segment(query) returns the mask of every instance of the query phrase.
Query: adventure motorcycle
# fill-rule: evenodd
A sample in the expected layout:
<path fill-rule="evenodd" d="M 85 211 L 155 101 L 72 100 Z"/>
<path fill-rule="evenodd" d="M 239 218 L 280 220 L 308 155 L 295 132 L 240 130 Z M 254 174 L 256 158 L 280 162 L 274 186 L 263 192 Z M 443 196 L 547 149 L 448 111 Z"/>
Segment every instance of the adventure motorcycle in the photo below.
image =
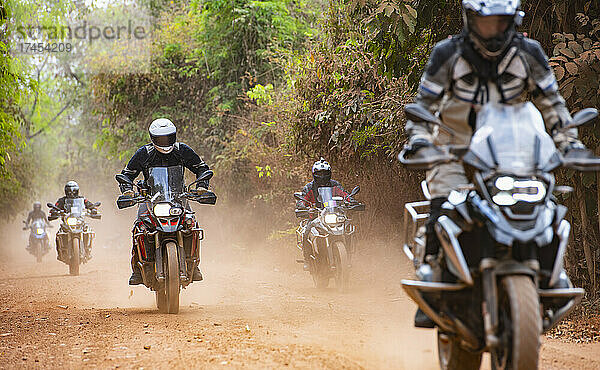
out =
<path fill-rule="evenodd" d="M 134 227 L 133 234 L 133 241 L 137 256 L 137 265 L 141 271 L 144 285 L 155 292 L 157 308 L 162 312 L 179 313 L 179 288 L 184 288 L 192 282 L 193 272 L 200 263 L 201 242 L 204 237 L 204 231 L 200 228 L 188 203 L 188 199 L 203 204 L 215 205 L 217 196 L 211 191 L 202 192 L 190 188 L 196 183 L 210 179 L 213 175 L 213 171 L 207 171 L 186 187 L 184 183 L 184 168 L 180 166 L 149 168 L 147 183 L 140 181 L 135 185 L 138 191 L 134 196 L 120 195 L 117 202 L 119 210 L 140 203 L 144 209 Z M 128 177 L 118 173 L 116 180 L 121 184 L 134 185 Z"/>
<path fill-rule="evenodd" d="M 577 305 L 584 293 L 584 289 L 574 288 L 562 268 L 571 226 L 564 217 L 568 208 L 559 204 L 552 192 L 568 192 L 572 188 L 555 186 L 554 176 L 549 172 L 562 166 L 578 170 L 600 170 L 600 159 L 562 156 L 545 130 L 542 116 L 531 102 L 518 105 L 485 105 L 478 114 L 477 128 L 468 146 L 429 147 L 427 153 L 407 159 L 406 148 L 399 155 L 400 161 L 410 169 L 430 169 L 437 164 L 460 160 L 473 170 L 473 182 L 450 194 L 434 227 L 442 247 L 438 256 L 425 256 L 425 229 L 422 225 L 427 218 L 428 201 L 405 204 L 404 229 L 406 240 L 403 250 L 413 262 L 420 280 L 402 280 L 402 287 L 438 328 L 439 366 L 444 369 L 479 369 L 483 351 L 491 352 L 492 369 L 537 369 L 541 334 L 551 329 Z M 405 107 L 406 117 L 414 121 L 425 121 L 452 133 L 438 118 L 419 105 L 411 104 Z M 577 113 L 564 130 L 592 121 L 598 115 L 595 109 L 586 109 Z M 423 192 L 428 197 L 426 185 Z"/>
<path fill-rule="evenodd" d="M 318 202 L 324 206 L 320 209 L 313 203 L 309 209 L 295 209 L 296 217 L 303 219 L 296 231 L 297 235 L 297 247 L 302 251 L 303 235 L 307 226 L 311 228 L 308 240 L 311 250 L 311 261 L 297 260 L 301 263 L 307 263 L 314 282 L 317 288 L 326 288 L 331 278 L 335 279 L 337 288 L 343 291 L 347 289 L 349 280 L 349 273 L 351 257 L 354 251 L 354 246 L 352 242 L 352 236 L 355 232 L 355 228 L 350 217 L 350 211 L 364 211 L 364 204 L 349 204 L 345 201 L 357 194 L 361 190 L 357 185 L 346 198 L 333 196 L 333 187 L 318 187 Z M 301 193 L 295 193 L 294 198 L 306 202 Z M 318 217 L 311 221 L 311 215 L 319 213 Z"/>
<path fill-rule="evenodd" d="M 101 219 L 101 215 L 97 213 L 93 213 L 85 207 L 84 198 L 67 198 L 65 201 L 65 210 L 60 209 L 50 202 L 46 205 L 60 215 L 62 221 L 59 229 L 57 233 L 58 251 L 59 260 L 69 266 L 69 274 L 75 276 L 79 275 L 80 264 L 88 262 L 91 258 L 91 254 L 92 242 L 95 236 L 94 232 L 86 222 L 85 217 L 96 219 Z M 93 205 L 94 209 L 100 206 L 100 201 Z"/>
<path fill-rule="evenodd" d="M 26 248 L 29 253 L 36 257 L 36 261 L 39 263 L 42 262 L 42 257 L 49 252 L 49 239 L 46 230 L 47 226 L 45 220 L 40 218 L 38 218 L 33 220 L 31 224 L 27 224 L 27 222 L 23 221 L 24 225 L 23 230 L 30 229 L 29 242 L 27 248 Z"/>

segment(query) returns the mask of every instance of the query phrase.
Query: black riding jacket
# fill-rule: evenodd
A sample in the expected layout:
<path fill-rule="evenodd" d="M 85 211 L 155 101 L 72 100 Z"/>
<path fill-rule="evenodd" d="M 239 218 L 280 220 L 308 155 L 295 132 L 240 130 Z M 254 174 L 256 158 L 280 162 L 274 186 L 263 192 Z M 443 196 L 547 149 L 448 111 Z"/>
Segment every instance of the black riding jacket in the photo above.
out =
<path fill-rule="evenodd" d="M 66 207 L 65 207 L 67 196 L 62 196 L 64 197 L 59 198 L 55 204 L 56 207 L 61 210 L 66 211 L 67 211 Z M 83 196 L 79 196 L 75 198 L 84 198 L 84 204 L 87 209 L 93 210 L 95 209 L 94 204 L 86 198 L 82 197 Z M 58 214 L 54 209 L 50 209 L 50 220 L 54 220 L 58 218 Z"/>
<path fill-rule="evenodd" d="M 193 149 L 186 144 L 177 142 L 171 152 L 167 154 L 162 153 L 156 150 L 152 144 L 148 144 L 141 147 L 135 153 L 121 173 L 126 176 L 133 182 L 141 172 L 143 173 L 145 182 L 148 178 L 149 174 L 149 168 L 154 167 L 164 167 L 181 165 L 187 168 L 196 175 L 197 178 L 209 169 L 209 168 Z M 121 191 L 133 190 L 131 186 L 126 184 L 119 184 Z M 197 184 L 208 189 L 208 180 Z"/>

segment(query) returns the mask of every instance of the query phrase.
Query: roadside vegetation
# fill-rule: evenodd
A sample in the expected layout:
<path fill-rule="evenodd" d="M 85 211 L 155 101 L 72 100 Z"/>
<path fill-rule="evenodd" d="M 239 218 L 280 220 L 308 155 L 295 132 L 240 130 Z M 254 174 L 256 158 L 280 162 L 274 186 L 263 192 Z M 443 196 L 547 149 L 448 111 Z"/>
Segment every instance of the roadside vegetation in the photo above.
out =
<path fill-rule="evenodd" d="M 0 29 L 0 212 L 12 215 L 48 185 L 85 175 L 90 168 L 98 169 L 94 176 L 108 179 L 105 186 L 113 186 L 111 171 L 117 170 L 146 139 L 146 129 L 152 118 L 168 117 L 178 125 L 180 139 L 193 146 L 215 170 L 214 187 L 224 203 L 242 208 L 238 221 L 261 238 L 289 234 L 295 224 L 292 214 L 292 193 L 308 181 L 310 164 L 321 155 L 333 163 L 334 177 L 350 188 L 361 185 L 360 199 L 369 207 L 361 222 L 365 239 L 382 234 L 388 241 L 398 244 L 403 202 L 420 197 L 418 183 L 423 177 L 403 170 L 394 159 L 405 141 L 402 108 L 412 98 L 432 45 L 461 28 L 459 1 L 376 0 L 241 0 L 139 1 L 138 6 L 154 17 L 151 59 L 147 70 L 128 73 L 109 71 L 85 73 L 80 64 L 67 60 L 29 59 L 8 54 L 15 11 L 36 14 L 42 11 L 26 0 L 12 0 L 2 3 Z M 525 0 L 523 5 L 528 17 L 522 30 L 541 42 L 555 68 L 560 87 L 572 110 L 588 107 L 600 108 L 600 4 L 596 1 Z M 563 200 L 570 206 L 575 238 L 567 256 L 567 268 L 577 284 L 586 288 L 590 304 L 597 303 L 600 274 L 600 178 L 592 174 L 580 175 L 565 171 L 558 174 L 560 183 L 573 186 L 577 191 Z M 82 15 L 91 10 L 82 5 L 57 3 L 47 21 L 62 22 L 60 14 Z M 581 130 L 584 143 L 597 152 L 600 139 L 597 125 Z M 255 212 L 265 215 L 258 230 L 250 219 Z"/>

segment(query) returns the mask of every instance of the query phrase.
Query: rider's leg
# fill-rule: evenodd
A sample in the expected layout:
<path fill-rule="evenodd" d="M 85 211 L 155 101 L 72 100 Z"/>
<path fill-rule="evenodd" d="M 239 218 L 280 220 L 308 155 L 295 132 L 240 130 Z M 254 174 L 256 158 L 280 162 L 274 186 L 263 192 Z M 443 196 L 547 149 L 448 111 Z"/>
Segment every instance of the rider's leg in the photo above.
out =
<path fill-rule="evenodd" d="M 129 285 L 136 285 L 143 284 L 143 280 L 141 272 L 137 264 L 138 259 L 136 250 L 135 245 L 135 241 L 133 237 L 133 233 L 135 229 L 135 225 L 134 223 L 134 228 L 132 231 L 132 256 L 131 260 L 132 274 L 129 279 Z M 147 207 L 145 203 L 141 203 L 138 208 L 137 219 L 136 217 L 135 223 L 139 221 L 143 214 L 147 213 Z"/>
<path fill-rule="evenodd" d="M 441 213 L 443 204 L 446 200 L 449 193 L 461 185 L 468 184 L 462 163 L 455 162 L 439 165 L 427 172 L 427 181 L 428 189 L 431 195 L 430 208 L 430 214 L 426 226 L 426 242 L 425 261 L 417 271 L 417 277 L 423 281 L 435 281 L 433 270 L 428 261 L 437 255 L 441 246 L 440 242 L 435 231 L 435 225 Z M 419 308 L 415 316 L 415 326 L 429 328 L 435 327 L 433 321 L 426 316 Z"/>
<path fill-rule="evenodd" d="M 194 269 L 192 277 L 192 281 L 201 281 L 203 280 L 203 276 L 201 271 L 197 265 Z M 186 246 L 186 239 L 184 236 L 184 250 L 187 255 L 187 257 L 193 257 L 190 255 L 192 250 L 191 245 L 194 241 L 187 239 L 189 240 L 189 244 L 190 245 Z M 188 201 L 186 199 L 185 204 L 185 206 L 186 210 L 191 211 L 193 211 L 192 210 Z M 200 253 L 199 247 L 200 249 L 200 241 L 197 241 L 196 246 L 196 254 Z M 190 268 L 190 264 L 188 264 L 188 268 Z"/>
<path fill-rule="evenodd" d="M 309 242 L 309 237 L 312 227 L 312 221 L 309 221 L 307 224 L 303 233 L 302 240 L 302 249 L 304 261 L 304 270 L 307 271 L 310 269 L 310 261 L 312 260 L 311 253 L 312 255 L 312 250 L 311 246 Z"/>

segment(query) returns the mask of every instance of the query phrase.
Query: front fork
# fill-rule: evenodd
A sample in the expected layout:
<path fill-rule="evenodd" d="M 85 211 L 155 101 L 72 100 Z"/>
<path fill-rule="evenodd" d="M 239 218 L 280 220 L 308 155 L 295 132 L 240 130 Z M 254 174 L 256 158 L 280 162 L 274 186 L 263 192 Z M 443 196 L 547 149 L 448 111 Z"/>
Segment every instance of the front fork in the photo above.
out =
<path fill-rule="evenodd" d="M 480 269 L 482 276 L 482 283 L 483 295 L 482 310 L 486 345 L 489 347 L 493 347 L 497 346 L 499 341 L 496 334 L 498 326 L 498 299 L 495 269 L 496 264 L 496 260 L 492 258 L 485 258 L 481 260 Z"/>
<path fill-rule="evenodd" d="M 480 269 L 482 276 L 482 287 L 483 293 L 482 310 L 486 345 L 489 349 L 500 345 L 498 336 L 499 316 L 497 277 L 496 268 L 498 264 L 495 258 L 486 257 L 481 260 L 480 265 Z M 528 270 L 535 272 L 539 271 L 539 261 L 532 259 L 523 262 L 524 267 Z"/>
<path fill-rule="evenodd" d="M 188 275 L 184 245 L 182 232 L 178 230 L 177 234 L 177 238 L 178 248 L 177 248 L 179 267 L 179 276 L 181 280 L 186 282 L 190 280 Z M 163 283 L 165 279 L 163 265 L 163 261 L 162 246 L 160 241 L 159 232 L 155 232 L 155 266 L 156 280 Z"/>

